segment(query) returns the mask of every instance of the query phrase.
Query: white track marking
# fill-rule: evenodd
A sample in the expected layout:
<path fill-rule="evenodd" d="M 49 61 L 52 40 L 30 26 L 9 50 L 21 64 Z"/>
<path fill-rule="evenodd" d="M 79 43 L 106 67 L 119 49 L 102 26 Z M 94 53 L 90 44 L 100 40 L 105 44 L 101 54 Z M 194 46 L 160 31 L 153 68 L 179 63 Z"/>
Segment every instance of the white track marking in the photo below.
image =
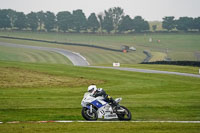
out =
<path fill-rule="evenodd" d="M 76 122 L 74 121 L 56 121 L 54 122 L 61 123 L 67 123 Z"/>
<path fill-rule="evenodd" d="M 64 121 L 65 120 L 61 121 L 29 121 L 23 122 L 25 121 L 19 122 L 21 121 L 6 122 L 0 122 L 0 124 L 5 123 L 13 124 L 18 123 L 123 123 L 127 122 L 131 123 L 129 122 L 134 123 L 200 123 L 200 121 L 66 121 L 68 120 Z"/>
<path fill-rule="evenodd" d="M 150 123 L 200 123 L 200 121 L 130 121 L 133 122 L 137 122 Z"/>

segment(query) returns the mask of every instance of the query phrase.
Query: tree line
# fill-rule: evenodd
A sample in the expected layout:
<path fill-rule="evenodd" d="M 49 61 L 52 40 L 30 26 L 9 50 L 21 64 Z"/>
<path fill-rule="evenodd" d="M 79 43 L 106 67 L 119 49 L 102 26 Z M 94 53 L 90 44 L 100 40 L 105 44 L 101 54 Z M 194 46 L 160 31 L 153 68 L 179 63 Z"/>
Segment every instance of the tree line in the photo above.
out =
<path fill-rule="evenodd" d="M 124 11 L 122 8 L 118 7 L 114 7 L 104 11 L 104 13 L 101 13 L 97 15 L 95 13 L 91 13 L 87 19 L 83 11 L 79 9 L 78 10 L 74 10 L 72 13 L 68 11 L 62 11 L 55 14 L 54 13 L 49 11 L 45 12 L 42 11 L 38 12 L 32 12 L 28 14 L 24 14 L 23 12 L 18 12 L 11 9 L 4 9 L 0 10 L 0 28 L 7 29 L 7 28 L 16 29 L 20 30 L 27 29 L 34 31 L 40 30 L 52 31 L 56 29 L 59 31 L 64 32 L 78 32 L 82 31 L 87 32 L 89 31 L 94 33 L 98 31 L 101 32 L 105 32 L 110 33 L 111 31 L 118 32 L 124 32 L 129 30 L 138 32 L 147 31 L 149 30 L 149 26 L 148 22 L 144 20 L 141 16 L 137 16 L 133 19 L 128 15 L 124 16 Z"/>
<path fill-rule="evenodd" d="M 195 18 L 189 17 L 180 17 L 179 19 L 175 19 L 175 17 L 173 16 L 167 16 L 169 17 L 164 17 L 163 19 L 162 26 L 163 28 L 169 31 L 175 30 L 175 29 L 179 31 L 185 31 L 185 32 L 194 30 L 199 31 L 200 31 L 200 17 Z"/>
<path fill-rule="evenodd" d="M 124 10 L 119 7 L 114 7 L 104 11 L 104 12 L 97 15 L 95 13 L 91 13 L 87 19 L 84 13 L 81 9 L 74 10 L 73 12 L 66 11 L 62 11 L 55 14 L 49 11 L 45 12 L 41 11 L 37 12 L 33 12 L 26 14 L 22 12 L 18 12 L 11 9 L 0 9 L 0 29 L 8 29 L 23 30 L 42 31 L 44 30 L 48 32 L 52 31 L 69 32 L 90 32 L 94 33 L 98 32 L 103 33 L 107 32 L 108 33 L 112 32 L 116 33 L 135 32 L 147 32 L 150 30 L 150 26 L 148 22 L 144 20 L 141 16 L 136 16 L 132 19 L 129 15 L 125 15 Z M 173 16 L 171 17 L 167 17 L 163 18 L 162 26 L 169 31 L 176 29 L 178 30 L 182 30 L 186 31 L 195 29 L 200 31 L 200 17 L 196 18 L 185 17 L 181 17 L 176 21 Z M 153 30 L 156 30 L 156 25 L 152 25 Z"/>

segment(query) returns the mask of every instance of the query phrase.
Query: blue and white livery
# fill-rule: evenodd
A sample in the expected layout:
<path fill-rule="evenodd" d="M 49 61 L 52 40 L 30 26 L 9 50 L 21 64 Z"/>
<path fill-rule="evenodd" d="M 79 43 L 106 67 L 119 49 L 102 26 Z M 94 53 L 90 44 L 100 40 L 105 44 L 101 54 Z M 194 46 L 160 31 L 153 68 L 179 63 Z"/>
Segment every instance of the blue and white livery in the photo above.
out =
<path fill-rule="evenodd" d="M 98 118 L 101 119 L 112 119 L 127 120 L 131 120 L 131 113 L 128 109 L 123 106 L 120 106 L 120 109 L 113 109 L 113 108 L 110 104 L 105 101 L 104 102 L 104 98 L 100 96 L 95 98 L 96 97 L 93 97 L 91 93 L 86 92 L 84 95 L 84 99 L 83 97 L 81 104 L 83 108 L 82 109 L 82 116 L 87 120 L 97 120 Z M 114 100 L 118 103 L 122 100 L 122 98 L 118 98 Z"/>

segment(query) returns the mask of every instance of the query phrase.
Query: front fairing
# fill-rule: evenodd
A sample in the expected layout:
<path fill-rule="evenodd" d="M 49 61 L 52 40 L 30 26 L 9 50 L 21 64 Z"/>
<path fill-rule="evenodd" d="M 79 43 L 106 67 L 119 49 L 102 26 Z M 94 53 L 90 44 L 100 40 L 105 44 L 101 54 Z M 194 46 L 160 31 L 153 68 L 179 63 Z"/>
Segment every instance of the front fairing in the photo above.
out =
<path fill-rule="evenodd" d="M 96 97 L 93 97 L 91 93 L 87 92 L 84 94 L 84 98 L 82 100 L 81 104 L 83 107 L 87 107 L 88 104 L 92 104 L 98 108 L 102 107 L 99 105 L 103 105 L 102 106 L 106 104 L 106 102 L 105 102 L 103 97 L 100 96 L 95 98 Z"/>
<path fill-rule="evenodd" d="M 87 92 L 84 94 L 84 96 L 81 102 L 82 107 L 87 107 L 87 104 L 92 103 L 90 102 L 94 101 L 95 98 L 91 96 L 91 93 Z"/>

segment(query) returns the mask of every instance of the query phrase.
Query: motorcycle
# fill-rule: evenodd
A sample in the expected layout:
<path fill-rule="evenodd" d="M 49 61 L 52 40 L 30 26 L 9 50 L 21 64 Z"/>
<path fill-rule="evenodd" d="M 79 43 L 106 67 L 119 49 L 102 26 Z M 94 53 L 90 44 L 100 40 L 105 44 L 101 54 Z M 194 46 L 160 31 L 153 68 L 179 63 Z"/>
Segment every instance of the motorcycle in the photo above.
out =
<path fill-rule="evenodd" d="M 109 120 L 116 119 L 124 121 L 128 121 L 131 120 L 131 113 L 126 107 L 122 106 L 119 105 L 119 107 L 114 107 L 109 103 L 105 101 L 103 97 L 100 96 L 95 98 L 95 97 L 92 96 L 91 93 L 86 92 L 84 95 L 84 97 L 81 102 L 82 108 L 82 115 L 85 120 L 92 121 L 96 121 L 98 118 L 101 119 Z M 116 98 L 115 100 L 117 104 L 123 99 L 121 98 Z"/>

